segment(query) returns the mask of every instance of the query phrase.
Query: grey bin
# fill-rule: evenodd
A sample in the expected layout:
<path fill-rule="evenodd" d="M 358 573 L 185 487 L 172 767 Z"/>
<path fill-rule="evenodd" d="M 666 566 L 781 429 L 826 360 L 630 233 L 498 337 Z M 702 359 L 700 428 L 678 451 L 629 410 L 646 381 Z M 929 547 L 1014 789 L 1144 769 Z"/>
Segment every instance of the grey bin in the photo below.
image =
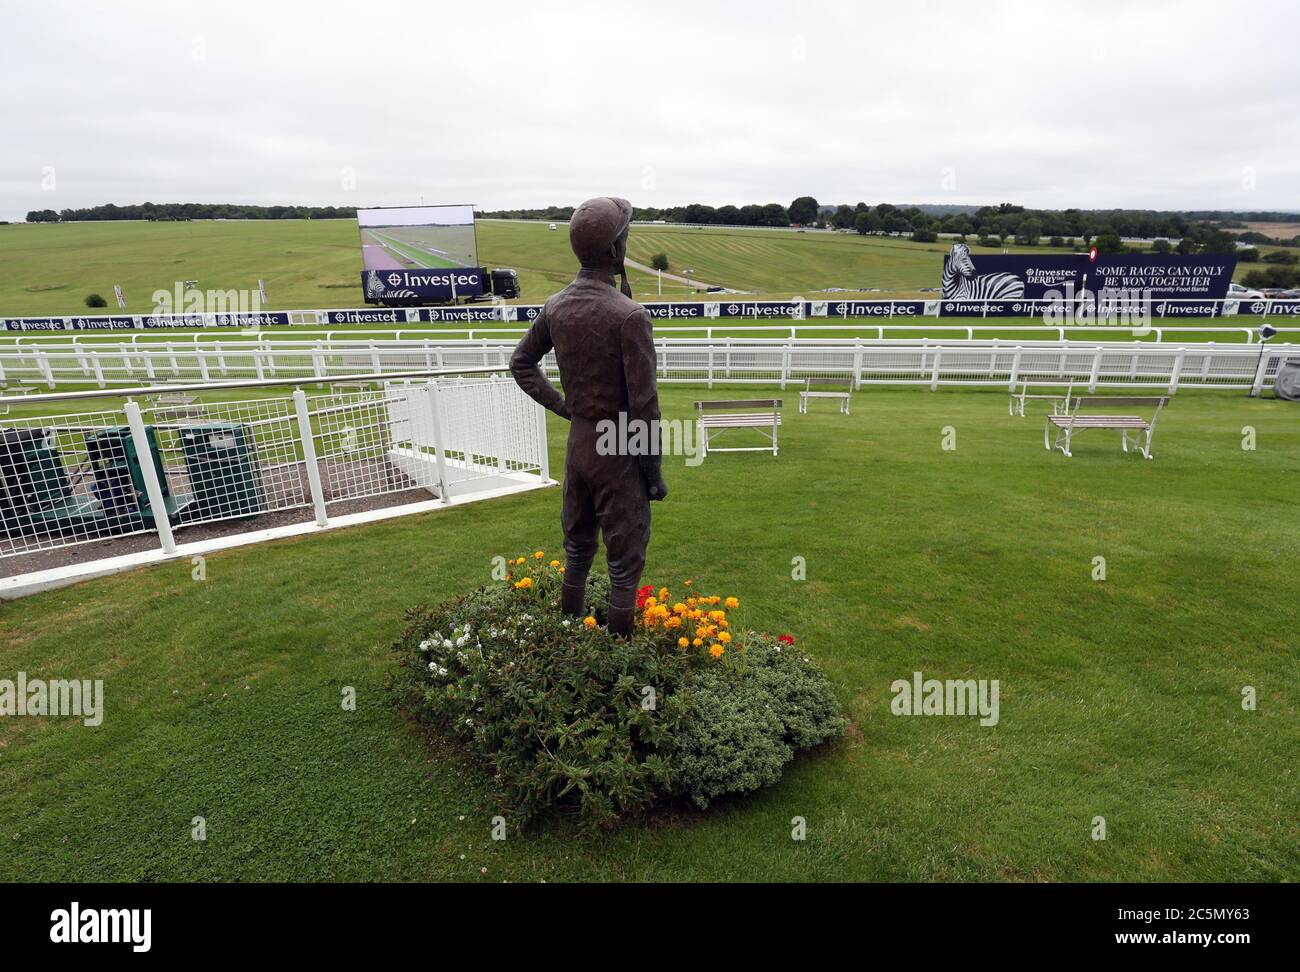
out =
<path fill-rule="evenodd" d="M 263 511 L 255 438 L 246 426 L 232 422 L 185 426 L 179 430 L 180 439 L 193 499 L 191 507 L 185 511 L 185 520 L 251 516 Z"/>

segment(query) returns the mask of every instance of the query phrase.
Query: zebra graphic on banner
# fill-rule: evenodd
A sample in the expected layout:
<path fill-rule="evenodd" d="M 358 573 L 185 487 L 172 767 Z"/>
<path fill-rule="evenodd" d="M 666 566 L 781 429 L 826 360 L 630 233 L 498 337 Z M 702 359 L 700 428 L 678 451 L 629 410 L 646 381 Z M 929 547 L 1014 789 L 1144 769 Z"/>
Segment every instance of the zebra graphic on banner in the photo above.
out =
<path fill-rule="evenodd" d="M 1003 272 L 977 275 L 968 246 L 962 243 L 955 243 L 945 261 L 942 279 L 942 297 L 946 300 L 999 300 L 1024 298 L 1024 281 L 1013 274 Z"/>

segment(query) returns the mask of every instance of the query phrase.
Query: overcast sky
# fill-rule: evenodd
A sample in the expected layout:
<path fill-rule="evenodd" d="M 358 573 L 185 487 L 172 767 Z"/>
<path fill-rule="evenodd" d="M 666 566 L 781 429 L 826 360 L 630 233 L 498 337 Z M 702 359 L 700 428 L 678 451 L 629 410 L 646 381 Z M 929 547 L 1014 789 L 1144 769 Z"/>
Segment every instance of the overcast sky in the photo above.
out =
<path fill-rule="evenodd" d="M 469 202 L 482 209 L 569 204 L 600 193 L 626 196 L 639 205 L 781 203 L 807 193 L 824 202 L 1018 203 L 1044 207 L 1300 209 L 1300 6 L 1292 2 L 992 2 L 673 2 L 570 4 L 523 2 L 179 2 L 70 3 L 42 0 L 6 6 L 0 52 L 0 219 L 21 219 L 28 210 L 149 201 L 381 205 Z"/>

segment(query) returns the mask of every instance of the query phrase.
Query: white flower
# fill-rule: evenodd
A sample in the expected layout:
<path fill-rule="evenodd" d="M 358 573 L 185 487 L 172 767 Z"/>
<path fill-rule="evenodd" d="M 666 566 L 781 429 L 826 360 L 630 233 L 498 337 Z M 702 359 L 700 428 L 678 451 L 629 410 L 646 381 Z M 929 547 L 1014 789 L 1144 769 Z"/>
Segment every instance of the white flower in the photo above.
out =
<path fill-rule="evenodd" d="M 443 644 L 443 648 L 449 649 L 453 647 L 453 642 L 449 639 L 444 639 Z"/>
<path fill-rule="evenodd" d="M 426 639 L 420 643 L 419 648 L 423 651 L 427 651 L 431 650 L 432 645 L 431 641 Z"/>

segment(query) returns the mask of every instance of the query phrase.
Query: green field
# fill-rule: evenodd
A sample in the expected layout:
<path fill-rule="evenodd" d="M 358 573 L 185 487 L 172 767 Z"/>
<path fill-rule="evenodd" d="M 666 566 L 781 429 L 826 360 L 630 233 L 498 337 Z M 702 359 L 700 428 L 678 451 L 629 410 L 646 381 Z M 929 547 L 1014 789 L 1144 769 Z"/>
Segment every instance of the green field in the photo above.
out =
<path fill-rule="evenodd" d="M 1275 881 L 1300 879 L 1296 754 L 1300 749 L 1300 577 L 1300 510 L 1287 488 L 1300 472 L 1300 428 L 1288 403 L 1213 392 L 1180 394 L 1161 417 L 1151 462 L 1122 455 L 1114 433 L 1083 434 L 1071 459 L 1043 451 L 1040 418 L 1008 418 L 1005 393 L 876 389 L 854 395 L 852 414 L 787 412 L 780 455 L 713 455 L 699 468 L 667 463 L 671 497 L 657 508 L 646 580 L 736 592 L 747 628 L 794 634 L 827 671 L 853 724 L 846 740 L 796 761 L 779 786 L 699 812 L 681 807 L 591 838 L 558 819 L 496 843 L 488 838 L 495 805 L 485 775 L 444 744 L 430 742 L 391 707 L 382 684 L 404 609 L 488 582 L 491 556 L 560 546 L 556 489 L 211 556 L 201 583 L 185 561 L 0 605 L 0 674 L 105 679 L 106 717 L 96 730 L 67 719 L 0 719 L 0 880 L 1004 880 Z M 999 679 L 1002 712 L 995 728 L 965 717 L 893 717 L 889 684 L 916 671 L 935 678 Z M 664 390 L 665 416 L 688 418 L 697 389 Z M 550 418 L 552 469 L 560 468 L 564 423 Z M 790 840 L 791 817 L 806 818 L 807 841 Z M 357 711 L 342 711 L 339 691 L 356 687 Z M 207 818 L 207 841 L 191 840 L 193 817 Z M 791 558 L 806 558 L 807 580 L 791 579 Z M 1258 710 L 1242 709 L 1242 687 L 1256 689 Z M 1256 429 L 1258 449 L 1242 450 L 1243 426 Z M 956 430 L 956 451 L 940 448 L 944 426 Z M 1106 840 L 1091 839 L 1096 816 L 1106 818 Z M 1106 580 L 1091 579 L 1097 556 L 1106 558 Z"/>
<path fill-rule="evenodd" d="M 173 291 L 178 281 L 197 279 L 199 290 L 256 290 L 258 279 L 266 279 L 270 309 L 346 308 L 364 306 L 360 285 L 361 253 L 356 223 L 351 221 L 198 221 L 186 223 L 115 222 L 0 226 L 0 317 L 86 314 L 83 297 L 96 291 L 113 303 L 113 284 L 122 284 L 131 314 L 151 312 L 155 290 Z M 947 243 L 921 244 L 902 239 L 794 231 L 635 226 L 630 239 L 630 257 L 647 265 L 655 252 L 668 254 L 671 274 L 691 269 L 693 279 L 776 298 L 798 296 L 813 298 L 824 288 L 848 288 L 863 297 L 917 297 L 921 289 L 937 287 Z M 524 302 L 540 302 L 569 283 L 575 268 L 565 223 L 552 232 L 544 222 L 479 221 L 478 256 L 485 265 L 518 269 Z M 659 295 L 659 283 L 654 275 L 633 270 L 630 275 L 635 295 L 643 301 Z M 663 281 L 664 297 L 694 296 L 685 284 Z"/>

